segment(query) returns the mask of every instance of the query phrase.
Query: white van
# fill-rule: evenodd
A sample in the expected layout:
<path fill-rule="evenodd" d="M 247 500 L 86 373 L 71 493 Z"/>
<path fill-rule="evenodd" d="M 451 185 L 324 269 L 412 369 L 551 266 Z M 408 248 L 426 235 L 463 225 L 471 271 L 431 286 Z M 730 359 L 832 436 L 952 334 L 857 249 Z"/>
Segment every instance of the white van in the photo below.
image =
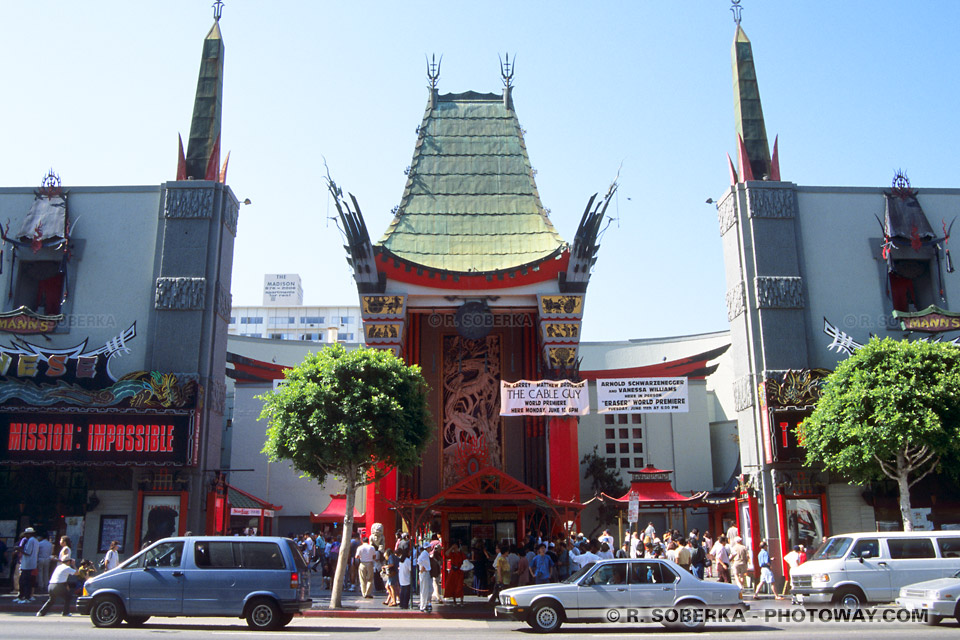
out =
<path fill-rule="evenodd" d="M 849 608 L 856 608 L 868 602 L 891 602 L 895 600 L 901 587 L 912 583 L 950 576 L 960 570 L 960 531 L 915 531 L 911 532 L 874 532 L 841 534 L 828 538 L 808 560 L 791 572 L 792 593 L 801 604 L 831 603 Z"/>

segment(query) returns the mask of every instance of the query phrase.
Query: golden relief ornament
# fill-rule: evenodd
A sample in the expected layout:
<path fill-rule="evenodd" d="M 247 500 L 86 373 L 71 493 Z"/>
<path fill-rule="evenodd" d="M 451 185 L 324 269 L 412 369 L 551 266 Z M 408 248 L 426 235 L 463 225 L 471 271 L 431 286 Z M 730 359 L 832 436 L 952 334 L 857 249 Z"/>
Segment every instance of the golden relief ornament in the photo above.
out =
<path fill-rule="evenodd" d="M 393 296 L 375 295 L 370 296 L 361 296 L 361 302 L 362 314 L 365 316 L 399 316 L 404 313 L 405 301 L 405 297 L 397 295 Z"/>
<path fill-rule="evenodd" d="M 548 361 L 551 368 L 567 368 L 572 367 L 576 363 L 577 349 L 574 347 L 550 347 L 547 349 L 548 355 Z"/>
<path fill-rule="evenodd" d="M 583 312 L 583 295 L 544 295 L 539 298 L 541 317 L 576 316 L 581 316 Z"/>
<path fill-rule="evenodd" d="M 381 340 L 398 341 L 402 334 L 403 323 L 368 323 L 365 323 L 365 336 L 368 341 L 375 340 Z"/>
<path fill-rule="evenodd" d="M 546 338 L 579 338 L 580 326 L 578 323 L 566 323 L 544 322 L 544 334 Z"/>
<path fill-rule="evenodd" d="M 806 369 L 802 370 L 788 370 L 780 376 L 768 378 L 761 388 L 761 394 L 766 393 L 768 405 L 775 407 L 798 406 L 807 406 L 815 404 L 820 398 L 823 380 L 831 372 L 826 369 Z"/>

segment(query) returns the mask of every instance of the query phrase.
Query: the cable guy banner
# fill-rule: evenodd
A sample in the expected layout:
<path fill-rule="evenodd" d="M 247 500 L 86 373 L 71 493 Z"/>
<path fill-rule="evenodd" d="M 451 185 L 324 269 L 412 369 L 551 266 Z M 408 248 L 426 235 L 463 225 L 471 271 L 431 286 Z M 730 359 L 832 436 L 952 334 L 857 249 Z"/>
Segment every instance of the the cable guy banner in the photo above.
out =
<path fill-rule="evenodd" d="M 674 378 L 597 379 L 598 413 L 641 413 L 664 412 L 688 412 L 688 381 L 686 377 Z"/>
<path fill-rule="evenodd" d="M 576 383 L 568 380 L 554 381 L 545 380 L 537 381 L 522 380 L 512 383 L 501 380 L 501 416 L 534 415 L 566 416 L 583 415 L 589 414 L 589 397 L 586 381 Z"/>

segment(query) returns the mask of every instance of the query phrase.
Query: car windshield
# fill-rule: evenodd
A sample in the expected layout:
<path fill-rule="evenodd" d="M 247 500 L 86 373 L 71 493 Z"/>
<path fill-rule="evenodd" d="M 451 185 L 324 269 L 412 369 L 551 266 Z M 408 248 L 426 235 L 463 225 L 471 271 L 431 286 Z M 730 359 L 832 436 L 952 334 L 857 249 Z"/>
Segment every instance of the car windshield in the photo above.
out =
<path fill-rule="evenodd" d="M 844 556 L 852 543 L 852 539 L 847 537 L 836 537 L 826 540 L 809 560 L 816 560 L 835 559 Z"/>
<path fill-rule="evenodd" d="M 562 581 L 564 583 L 575 583 L 589 571 L 593 567 L 595 563 L 589 563 Z"/>

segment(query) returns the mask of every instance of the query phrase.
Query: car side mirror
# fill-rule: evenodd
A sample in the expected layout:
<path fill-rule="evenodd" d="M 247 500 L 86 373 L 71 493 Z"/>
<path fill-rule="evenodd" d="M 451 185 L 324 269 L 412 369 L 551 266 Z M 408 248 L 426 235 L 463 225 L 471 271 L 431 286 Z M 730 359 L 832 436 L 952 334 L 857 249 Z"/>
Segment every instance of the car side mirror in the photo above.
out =
<path fill-rule="evenodd" d="M 872 556 L 872 552 L 869 550 L 865 550 L 860 553 L 858 560 L 859 559 L 860 563 L 863 563 L 865 559 L 870 559 Z"/>

